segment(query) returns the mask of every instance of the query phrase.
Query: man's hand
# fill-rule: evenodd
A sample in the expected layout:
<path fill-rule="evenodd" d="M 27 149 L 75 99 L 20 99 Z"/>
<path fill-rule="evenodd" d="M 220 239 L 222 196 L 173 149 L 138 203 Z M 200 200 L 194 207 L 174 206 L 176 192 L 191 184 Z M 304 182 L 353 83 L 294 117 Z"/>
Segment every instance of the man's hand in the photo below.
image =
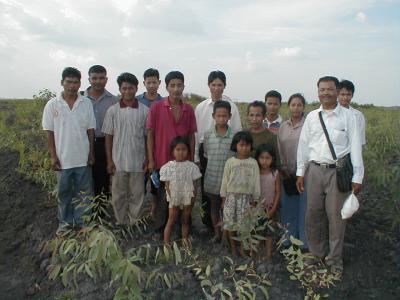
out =
<path fill-rule="evenodd" d="M 107 172 L 110 174 L 114 174 L 116 170 L 116 169 L 115 165 L 113 161 L 109 161 L 108 163 L 107 161 Z"/>
<path fill-rule="evenodd" d="M 304 191 L 304 177 L 302 176 L 298 176 L 296 182 L 296 186 L 299 193 L 303 193 Z"/>
<path fill-rule="evenodd" d="M 360 193 L 362 186 L 361 184 L 352 182 L 352 187 L 354 195 L 356 195 Z"/>
<path fill-rule="evenodd" d="M 144 173 L 147 173 L 148 169 L 148 163 L 147 159 L 143 162 L 142 166 L 142 170 L 143 168 Z"/>
<path fill-rule="evenodd" d="M 93 166 L 95 162 L 95 160 L 94 155 L 92 151 L 90 151 L 88 157 L 88 164 L 89 166 Z"/>
<path fill-rule="evenodd" d="M 57 156 L 51 158 L 52 169 L 55 171 L 59 171 L 61 169 L 61 165 L 59 160 Z"/>
<path fill-rule="evenodd" d="M 221 197 L 221 210 L 225 209 L 224 208 L 225 199 L 227 199 L 225 197 Z"/>
<path fill-rule="evenodd" d="M 150 173 L 154 171 L 155 167 L 155 163 L 153 159 L 149 159 L 147 168 Z"/>

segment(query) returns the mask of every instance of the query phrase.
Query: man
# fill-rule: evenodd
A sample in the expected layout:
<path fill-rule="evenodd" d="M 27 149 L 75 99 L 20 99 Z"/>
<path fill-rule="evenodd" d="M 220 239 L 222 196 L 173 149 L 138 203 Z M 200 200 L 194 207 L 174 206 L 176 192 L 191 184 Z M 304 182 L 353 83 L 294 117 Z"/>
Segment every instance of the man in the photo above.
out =
<path fill-rule="evenodd" d="M 138 87 L 138 80 L 133 74 L 127 73 L 122 73 L 117 80 L 121 97 L 120 102 L 110 107 L 107 112 L 103 124 L 102 131 L 106 134 L 105 138 L 107 159 L 107 169 L 108 173 L 113 175 L 112 184 L 112 203 L 117 223 L 123 225 L 132 225 L 134 221 L 140 218 L 144 197 L 144 170 L 146 166 L 146 148 L 145 144 L 146 122 L 148 108 L 137 100 L 135 97 Z"/>
<path fill-rule="evenodd" d="M 196 129 L 196 120 L 192 105 L 182 102 L 184 86 L 184 75 L 178 71 L 172 71 L 167 74 L 165 78 L 166 88 L 168 92 L 169 96 L 151 106 L 148 116 L 147 123 L 148 134 L 147 139 L 148 169 L 150 173 L 155 170 L 159 171 L 161 167 L 173 158 L 170 151 L 170 142 L 177 136 L 187 136 L 190 142 L 190 155 L 189 159 L 193 161 L 194 147 L 195 141 L 194 136 Z M 163 185 L 158 189 L 157 201 L 157 205 L 155 213 L 155 228 L 160 235 L 165 225 L 168 210 L 168 205 L 165 198 L 165 189 Z"/>
<path fill-rule="evenodd" d="M 355 91 L 354 85 L 351 81 L 347 80 L 342 80 L 339 84 L 339 97 L 338 97 L 340 105 L 348 109 L 352 112 L 353 112 L 356 117 L 357 121 L 357 126 L 361 132 L 362 143 L 363 147 L 366 143 L 365 130 L 365 119 L 363 113 L 358 110 L 357 110 L 350 106 L 350 104 L 354 95 L 354 91 Z"/>
<path fill-rule="evenodd" d="M 265 96 L 265 102 L 267 110 L 266 118 L 264 120 L 264 126 L 273 133 L 277 134 L 278 131 L 281 123 L 282 123 L 283 119 L 282 118 L 279 114 L 279 112 L 281 105 L 282 97 L 281 95 L 278 91 L 272 90 L 268 92 L 267 92 Z"/>
<path fill-rule="evenodd" d="M 197 105 L 195 109 L 197 128 L 195 151 L 194 161 L 198 164 L 203 175 L 201 181 L 202 189 L 204 186 L 204 175 L 207 164 L 207 159 L 204 157 L 203 144 L 205 133 L 212 129 L 215 124 L 213 117 L 212 118 L 214 104 L 218 101 L 227 101 L 231 106 L 231 117 L 228 123 L 233 133 L 239 132 L 242 128 L 239 111 L 236 104 L 231 99 L 225 95 L 223 95 L 226 85 L 226 76 L 224 72 L 216 70 L 218 71 L 211 71 L 208 77 L 208 84 L 210 92 L 210 97 Z M 213 226 L 211 218 L 211 208 L 210 201 L 205 193 L 202 193 L 202 205 L 205 212 L 202 217 L 202 221 L 212 230 Z"/>
<path fill-rule="evenodd" d="M 144 79 L 143 83 L 147 91 L 137 96 L 137 99 L 143 104 L 150 108 L 152 104 L 157 102 L 161 100 L 162 96 L 158 93 L 158 89 L 161 82 L 159 78 L 160 77 L 159 72 L 157 69 L 150 68 L 145 71 L 143 75 Z"/>
<path fill-rule="evenodd" d="M 96 128 L 96 121 L 93 111 L 93 107 L 89 99 L 80 95 L 79 90 L 81 82 L 81 72 L 73 67 L 68 67 L 63 70 L 61 84 L 64 90 L 58 96 L 48 101 L 44 109 L 42 124 L 43 128 L 47 133 L 48 144 L 51 157 L 52 167 L 55 171 L 58 171 L 58 210 L 59 226 L 57 230 L 57 235 L 62 234 L 65 230 L 67 226 L 76 226 L 80 227 L 84 226 L 83 216 L 88 210 L 88 204 L 92 189 L 91 181 L 92 179 L 90 167 L 94 162 L 93 148 L 94 140 L 94 128 Z"/>
<path fill-rule="evenodd" d="M 321 113 L 338 160 L 350 152 L 353 168 L 352 186 L 354 194 L 360 193 L 364 170 L 360 134 L 356 127 L 356 120 L 353 114 L 348 110 L 339 105 L 337 101 L 339 82 L 336 77 L 328 76 L 318 79 L 318 96 L 321 103 L 321 107 L 309 113 L 304 123 L 300 136 L 297 155 L 297 187 L 300 192 L 304 192 L 304 182 L 306 182 L 307 194 L 306 229 L 306 234 L 310 252 L 316 259 L 307 263 L 313 263 L 320 259 L 324 259 L 327 265 L 331 267 L 332 272 L 341 275 L 343 270 L 342 253 L 346 221 L 342 220 L 340 211 L 346 198 L 350 195 L 350 192 L 343 193 L 338 190 L 336 176 L 336 166 L 333 158 L 319 118 L 319 113 Z"/>
<path fill-rule="evenodd" d="M 160 77 L 158 69 L 150 68 L 144 72 L 143 76 L 144 80 L 143 83 L 147 91 L 137 96 L 138 101 L 143 104 L 149 108 L 151 107 L 151 105 L 161 100 L 162 96 L 158 93 L 158 89 L 161 82 L 159 78 Z M 150 211 L 150 216 L 154 219 L 156 205 L 157 201 L 157 189 L 151 179 L 150 181 L 151 193 L 152 195 Z M 145 188 L 147 185 L 147 180 L 150 174 L 146 173 L 145 178 Z"/>
<path fill-rule="evenodd" d="M 83 95 L 89 98 L 92 102 L 96 120 L 94 151 L 95 162 L 92 169 L 94 192 L 95 196 L 99 195 L 102 193 L 109 194 L 110 178 L 107 172 L 106 167 L 105 138 L 101 130 L 106 112 L 108 108 L 118 102 L 118 98 L 113 95 L 105 89 L 108 80 L 106 69 L 100 65 L 93 65 L 88 72 L 90 86 L 83 93 Z"/>

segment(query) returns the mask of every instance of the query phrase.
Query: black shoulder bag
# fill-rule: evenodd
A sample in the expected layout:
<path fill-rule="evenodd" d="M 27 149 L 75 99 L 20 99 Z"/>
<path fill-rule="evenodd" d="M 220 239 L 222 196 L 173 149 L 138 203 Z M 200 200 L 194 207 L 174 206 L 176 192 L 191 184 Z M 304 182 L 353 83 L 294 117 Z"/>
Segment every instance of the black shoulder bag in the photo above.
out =
<path fill-rule="evenodd" d="M 348 192 L 352 191 L 353 166 L 352 167 L 350 152 L 343 157 L 338 159 L 335 152 L 322 117 L 322 113 L 320 110 L 319 114 L 319 118 L 331 152 L 333 158 L 336 162 L 336 167 L 337 187 L 340 192 Z"/>

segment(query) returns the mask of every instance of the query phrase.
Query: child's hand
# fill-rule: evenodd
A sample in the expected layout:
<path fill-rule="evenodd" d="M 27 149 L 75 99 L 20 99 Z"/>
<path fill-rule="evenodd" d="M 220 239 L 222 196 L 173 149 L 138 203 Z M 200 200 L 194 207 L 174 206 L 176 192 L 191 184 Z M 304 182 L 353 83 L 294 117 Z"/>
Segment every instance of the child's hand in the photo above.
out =
<path fill-rule="evenodd" d="M 267 209 L 267 212 L 268 218 L 272 218 L 275 214 L 277 209 L 278 208 L 274 206 L 269 209 Z"/>
<path fill-rule="evenodd" d="M 223 210 L 224 209 L 225 197 L 221 197 L 221 210 Z"/>

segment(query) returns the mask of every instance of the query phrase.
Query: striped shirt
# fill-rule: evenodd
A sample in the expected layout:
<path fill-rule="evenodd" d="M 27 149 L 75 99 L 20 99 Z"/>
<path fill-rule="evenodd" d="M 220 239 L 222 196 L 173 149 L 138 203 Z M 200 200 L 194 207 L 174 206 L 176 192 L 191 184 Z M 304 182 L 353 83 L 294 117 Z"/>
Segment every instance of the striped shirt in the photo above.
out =
<path fill-rule="evenodd" d="M 130 107 L 125 105 L 121 102 L 113 105 L 107 110 L 102 129 L 103 133 L 113 136 L 112 157 L 114 163 L 117 171 L 130 172 L 143 172 L 143 164 L 145 161 L 145 143 L 146 121 L 148 110 L 146 106 L 136 100 L 135 107 Z"/>
<path fill-rule="evenodd" d="M 208 160 L 205 174 L 204 183 L 204 191 L 212 194 L 219 195 L 222 181 L 224 167 L 226 160 L 234 155 L 234 152 L 230 151 L 230 147 L 234 133 L 229 126 L 225 134 L 226 135 L 221 136 L 217 134 L 215 127 L 209 131 L 205 133 L 203 142 L 204 148 L 204 155 Z"/>

